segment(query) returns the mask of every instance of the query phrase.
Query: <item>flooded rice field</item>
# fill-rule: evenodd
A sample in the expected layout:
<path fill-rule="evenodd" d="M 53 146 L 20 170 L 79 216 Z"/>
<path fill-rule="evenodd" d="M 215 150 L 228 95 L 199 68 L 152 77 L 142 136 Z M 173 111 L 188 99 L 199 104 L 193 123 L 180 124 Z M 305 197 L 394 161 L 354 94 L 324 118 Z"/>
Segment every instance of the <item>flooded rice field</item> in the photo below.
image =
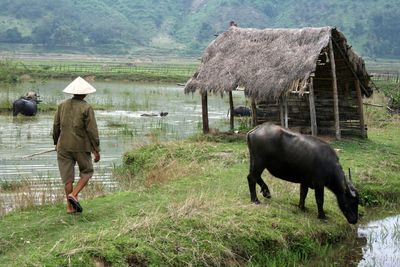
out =
<path fill-rule="evenodd" d="M 96 183 L 106 190 L 112 190 L 117 185 L 112 176 L 113 166 L 120 164 L 123 153 L 140 144 L 161 140 L 171 140 L 182 139 L 201 131 L 201 103 L 199 95 L 185 95 L 182 87 L 172 84 L 126 83 L 120 82 L 92 82 L 98 91 L 85 99 L 94 106 L 101 140 L 101 161 L 95 164 L 95 173 L 91 183 Z M 54 148 L 51 135 L 54 111 L 40 112 L 34 117 L 12 116 L 11 112 L 0 114 L 0 184 L 6 188 L 12 182 L 29 180 L 29 187 L 30 193 L 43 202 L 53 201 L 61 187 L 56 158 L 56 152 L 50 152 L 30 157 L 26 156 L 50 150 Z M 13 88 L 0 88 L 0 96 L 3 101 L 7 99 L 11 102 L 28 91 L 35 91 L 39 93 L 42 101 L 39 105 L 54 108 L 59 102 L 71 96 L 61 92 L 71 81 L 52 80 L 43 84 L 31 83 L 24 83 Z M 229 105 L 227 97 L 214 96 L 209 98 L 209 113 L 210 127 L 222 130 L 227 130 L 229 126 L 227 115 Z M 10 195 L 3 192 L 0 196 L 0 206 L 8 210 L 12 209 L 12 202 L 8 201 Z M 236 92 L 235 97 L 235 105 L 244 104 L 243 92 Z M 167 116 L 159 116 L 160 112 L 168 112 Z M 43 190 L 51 192 L 43 196 Z"/>

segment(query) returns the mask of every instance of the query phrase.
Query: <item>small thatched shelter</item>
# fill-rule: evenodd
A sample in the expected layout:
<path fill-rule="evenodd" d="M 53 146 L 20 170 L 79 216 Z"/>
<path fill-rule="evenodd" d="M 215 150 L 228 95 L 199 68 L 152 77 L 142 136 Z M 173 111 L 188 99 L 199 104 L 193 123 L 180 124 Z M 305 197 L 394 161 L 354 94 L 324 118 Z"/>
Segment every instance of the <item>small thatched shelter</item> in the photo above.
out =
<path fill-rule="evenodd" d="M 252 113 L 254 125 L 268 120 L 292 128 L 297 128 L 303 132 L 330 134 L 334 133 L 339 140 L 342 132 L 351 132 L 366 137 L 366 132 L 364 123 L 362 97 L 371 95 L 370 77 L 366 71 L 363 59 L 356 55 L 348 45 L 345 36 L 333 27 L 293 29 L 262 29 L 242 28 L 231 26 L 229 30 L 219 35 L 206 49 L 202 57 L 201 63 L 197 71 L 185 86 L 185 93 L 199 91 L 202 97 L 203 113 L 203 131 L 208 133 L 207 93 L 214 93 L 220 94 L 228 93 L 230 97 L 231 111 L 233 110 L 232 91 L 244 86 L 244 95 L 252 100 Z M 233 112 L 231 112 L 231 126 L 233 129 Z"/>

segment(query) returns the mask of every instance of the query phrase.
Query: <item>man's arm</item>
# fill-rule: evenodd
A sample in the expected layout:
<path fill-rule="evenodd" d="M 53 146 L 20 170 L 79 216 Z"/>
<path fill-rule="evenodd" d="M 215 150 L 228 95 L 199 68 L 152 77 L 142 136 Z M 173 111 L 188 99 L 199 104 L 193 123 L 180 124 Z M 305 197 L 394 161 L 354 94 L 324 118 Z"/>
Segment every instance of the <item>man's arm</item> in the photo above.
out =
<path fill-rule="evenodd" d="M 100 143 L 97 124 L 94 112 L 92 107 L 90 107 L 88 111 L 86 123 L 86 129 L 92 148 L 94 156 L 95 156 L 94 161 L 97 162 L 100 160 Z"/>
<path fill-rule="evenodd" d="M 54 117 L 53 128 L 53 135 L 52 133 L 54 145 L 57 145 L 61 130 L 60 125 L 60 109 L 58 105 L 58 107 Z"/>

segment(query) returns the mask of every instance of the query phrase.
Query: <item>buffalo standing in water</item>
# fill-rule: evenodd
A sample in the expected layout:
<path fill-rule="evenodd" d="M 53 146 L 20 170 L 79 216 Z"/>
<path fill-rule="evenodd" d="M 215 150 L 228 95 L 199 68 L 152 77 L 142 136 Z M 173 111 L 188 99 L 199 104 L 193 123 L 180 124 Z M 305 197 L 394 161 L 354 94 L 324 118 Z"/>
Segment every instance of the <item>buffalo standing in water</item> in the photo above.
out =
<path fill-rule="evenodd" d="M 21 97 L 15 101 L 14 100 L 13 107 L 13 116 L 17 116 L 20 113 L 26 116 L 32 116 L 36 115 L 37 111 L 37 104 L 42 101 L 38 100 L 39 96 L 34 92 L 27 92 L 25 96 Z"/>
<path fill-rule="evenodd" d="M 261 125 L 250 131 L 247 135 L 247 139 L 250 156 L 250 171 L 247 178 L 252 202 L 259 203 L 256 193 L 256 183 L 260 185 L 263 196 L 267 198 L 271 197 L 268 187 L 261 177 L 262 172 L 266 169 L 274 176 L 290 182 L 300 183 L 300 199 L 299 206 L 303 211 L 305 208 L 305 200 L 309 188 L 315 189 L 315 196 L 318 208 L 318 218 L 322 219 L 326 219 L 323 207 L 325 186 L 333 192 L 337 199 L 339 207 L 349 223 L 353 224 L 357 223 L 358 217 L 358 207 L 359 199 L 357 191 L 354 187 L 349 179 L 347 179 L 342 169 L 335 151 L 325 142 L 313 136 L 306 136 L 294 133 L 272 124 L 267 123 Z"/>
<path fill-rule="evenodd" d="M 241 116 L 239 117 L 246 116 L 251 116 L 251 109 L 247 107 L 243 106 L 237 106 L 239 107 L 235 107 L 233 111 L 234 111 L 233 114 L 235 116 Z"/>

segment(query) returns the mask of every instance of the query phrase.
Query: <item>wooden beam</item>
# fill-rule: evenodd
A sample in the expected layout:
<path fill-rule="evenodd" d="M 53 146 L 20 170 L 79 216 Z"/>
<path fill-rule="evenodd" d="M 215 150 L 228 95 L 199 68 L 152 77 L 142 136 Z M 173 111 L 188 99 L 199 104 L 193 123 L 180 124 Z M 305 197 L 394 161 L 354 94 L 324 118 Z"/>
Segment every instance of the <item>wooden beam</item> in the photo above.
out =
<path fill-rule="evenodd" d="M 313 81 L 313 77 L 310 77 L 309 92 L 309 98 L 310 112 L 311 128 L 311 132 L 312 136 L 316 136 L 317 134 L 317 127 L 316 114 L 314 94 Z"/>
<path fill-rule="evenodd" d="M 251 101 L 252 118 L 252 126 L 254 127 L 258 124 L 257 117 L 257 111 L 256 102 L 254 98 L 252 98 Z"/>
<path fill-rule="evenodd" d="M 234 129 L 234 109 L 233 98 L 232 91 L 229 91 L 229 98 L 230 114 L 230 130 L 233 131 Z"/>
<path fill-rule="evenodd" d="M 202 101 L 202 114 L 203 130 L 203 134 L 205 134 L 209 133 L 209 128 L 208 111 L 208 106 L 207 91 L 201 93 Z"/>
<path fill-rule="evenodd" d="M 285 95 L 283 99 L 284 108 L 284 112 L 285 122 L 284 120 L 285 124 L 285 128 L 288 128 L 288 111 L 287 98 Z"/>
<path fill-rule="evenodd" d="M 363 103 L 363 105 L 374 106 L 375 107 L 379 107 L 383 108 L 384 106 L 379 104 L 367 103 Z"/>
<path fill-rule="evenodd" d="M 283 98 L 282 96 L 279 100 L 280 116 L 281 123 L 281 127 L 285 127 L 284 112 L 283 102 Z"/>
<path fill-rule="evenodd" d="M 335 136 L 337 140 L 341 140 L 340 123 L 339 113 L 338 92 L 337 84 L 336 71 L 335 60 L 333 47 L 332 42 L 332 38 L 331 36 L 329 43 L 330 60 L 331 64 L 332 80 L 333 97 L 334 105 L 334 112 L 335 132 Z"/>
<path fill-rule="evenodd" d="M 342 50 L 338 43 L 333 39 L 333 43 L 337 48 L 339 52 L 344 60 L 347 66 L 353 74 L 356 79 L 359 80 L 359 78 L 352 66 L 349 60 L 346 56 L 344 51 L 342 51 Z M 360 84 L 360 87 L 362 87 L 366 93 L 366 90 L 362 84 Z M 330 46 L 334 46 L 332 44 L 332 39 L 331 37 Z"/>
<path fill-rule="evenodd" d="M 361 137 L 363 138 L 367 138 L 367 135 L 365 129 L 365 124 L 363 108 L 363 102 L 361 90 L 360 83 L 359 79 L 355 80 L 355 86 L 357 95 L 358 105 L 358 110 L 360 117 L 360 123 Z"/>

